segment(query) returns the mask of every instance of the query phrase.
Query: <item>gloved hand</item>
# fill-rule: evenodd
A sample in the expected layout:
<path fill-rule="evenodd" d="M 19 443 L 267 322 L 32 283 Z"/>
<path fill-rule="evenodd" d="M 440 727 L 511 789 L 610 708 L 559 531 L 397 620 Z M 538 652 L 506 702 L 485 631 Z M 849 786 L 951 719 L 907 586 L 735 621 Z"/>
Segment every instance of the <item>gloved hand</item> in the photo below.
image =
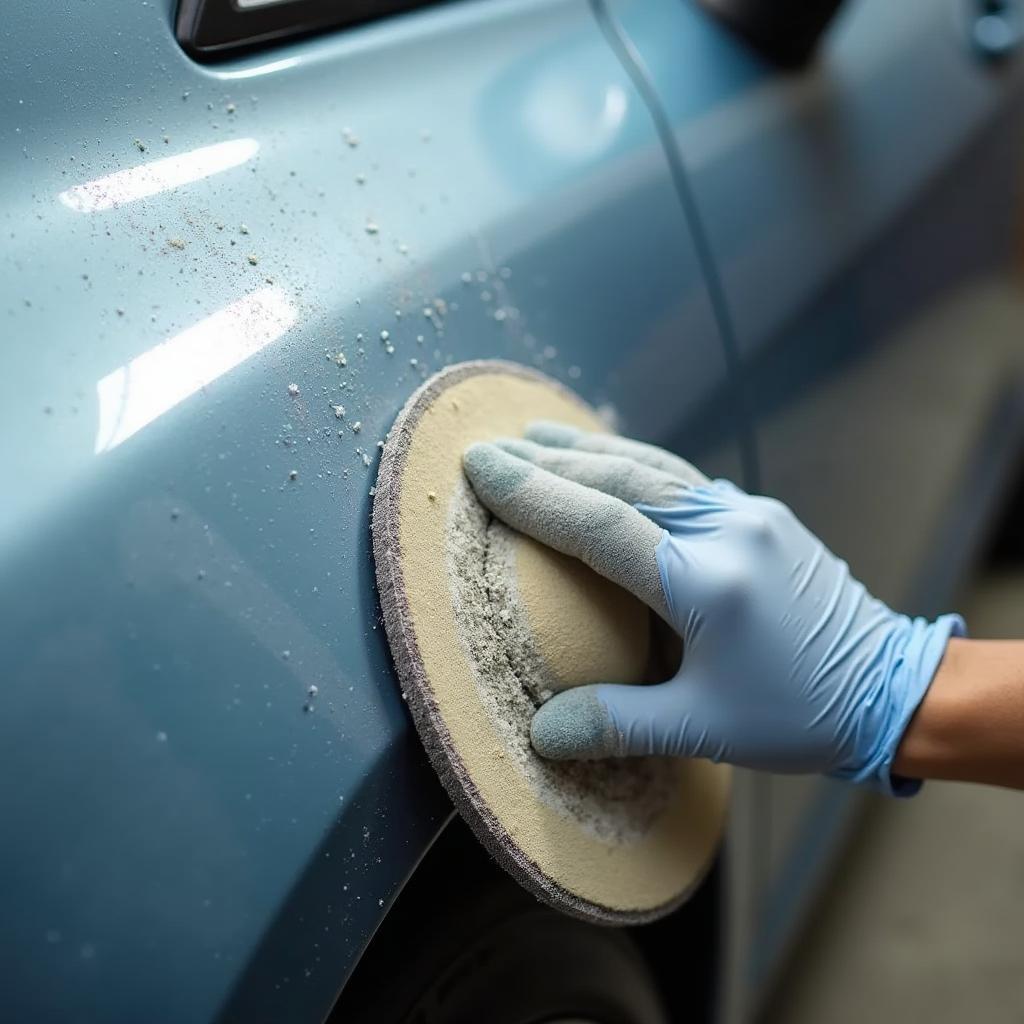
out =
<path fill-rule="evenodd" d="M 675 678 L 654 686 L 599 684 L 558 693 L 536 712 L 530 735 L 540 755 L 561 760 L 656 754 L 707 758 L 775 772 L 818 772 L 903 794 L 915 793 L 920 784 L 888 774 L 903 732 L 934 676 L 950 636 L 965 633 L 959 616 L 945 616 L 933 623 L 895 613 L 851 577 L 849 569 L 778 500 L 750 495 L 724 480 L 710 482 L 686 461 L 649 445 L 556 424 L 538 422 L 527 431 L 527 437 L 473 445 L 464 455 L 464 469 L 479 499 L 507 524 L 584 563 L 642 599 L 683 637 L 684 657 Z"/>

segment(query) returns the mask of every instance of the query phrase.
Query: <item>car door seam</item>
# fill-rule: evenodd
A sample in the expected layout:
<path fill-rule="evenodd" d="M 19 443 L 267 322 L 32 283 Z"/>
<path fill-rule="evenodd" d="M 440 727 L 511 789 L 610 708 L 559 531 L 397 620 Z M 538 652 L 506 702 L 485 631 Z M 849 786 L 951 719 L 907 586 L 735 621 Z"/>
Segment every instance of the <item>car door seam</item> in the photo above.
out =
<path fill-rule="evenodd" d="M 631 80 L 651 118 L 669 166 L 670 175 L 694 244 L 697 259 L 706 285 L 728 372 L 733 382 L 741 419 L 739 442 L 744 487 L 756 491 L 759 487 L 759 463 L 751 402 L 748 394 L 733 323 L 720 273 L 682 155 L 676 142 L 671 122 L 658 97 L 656 89 L 641 56 L 603 0 L 589 0 L 596 22 Z"/>

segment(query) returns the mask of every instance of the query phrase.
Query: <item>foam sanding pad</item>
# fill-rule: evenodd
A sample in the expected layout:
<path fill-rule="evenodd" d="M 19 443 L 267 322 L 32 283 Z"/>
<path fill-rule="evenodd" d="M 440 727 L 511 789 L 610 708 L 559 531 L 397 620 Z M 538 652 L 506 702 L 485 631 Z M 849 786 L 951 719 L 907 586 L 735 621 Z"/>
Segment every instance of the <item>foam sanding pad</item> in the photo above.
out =
<path fill-rule="evenodd" d="M 659 918 L 687 899 L 710 864 L 724 829 L 728 809 L 729 769 L 703 761 L 651 757 L 555 763 L 536 756 L 529 742 L 529 724 L 535 709 L 553 693 L 568 686 L 607 681 L 646 684 L 652 661 L 652 615 L 641 603 L 579 562 L 522 537 L 495 519 L 478 503 L 461 469 L 462 452 L 473 442 L 520 435 L 532 420 L 558 420 L 591 430 L 607 430 L 594 411 L 565 387 L 536 371 L 503 361 L 456 364 L 431 378 L 413 394 L 395 422 L 382 453 L 373 508 L 373 537 L 377 579 L 386 631 L 404 695 L 430 760 L 460 813 L 493 857 L 520 883 L 542 900 L 579 917 L 629 925 Z"/>

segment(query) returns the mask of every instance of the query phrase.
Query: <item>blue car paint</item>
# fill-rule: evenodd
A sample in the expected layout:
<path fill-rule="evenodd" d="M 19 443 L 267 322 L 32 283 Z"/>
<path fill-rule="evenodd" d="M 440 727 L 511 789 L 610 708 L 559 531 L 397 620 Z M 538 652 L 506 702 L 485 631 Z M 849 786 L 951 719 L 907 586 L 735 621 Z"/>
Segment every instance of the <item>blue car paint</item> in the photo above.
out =
<path fill-rule="evenodd" d="M 974 404 L 957 425 L 980 428 L 921 501 L 951 509 L 921 535 L 956 540 L 956 557 L 878 557 L 869 469 L 838 459 L 836 486 L 814 488 L 815 446 L 772 435 L 773 421 L 807 396 L 824 396 L 801 435 L 833 447 L 856 407 L 870 407 L 885 373 L 858 375 L 860 353 L 901 348 L 877 340 L 938 302 L 917 277 L 960 281 L 1006 256 L 1014 154 L 979 142 L 1017 82 L 1012 67 L 994 77 L 968 60 L 964 24 L 935 2 L 852 4 L 827 48 L 824 69 L 783 77 L 689 3 L 574 3 L 463 3 L 203 68 L 184 58 L 171 37 L 172 3 L 166 0 L 121 10 L 45 11 L 22 5 L 8 13 L 0 124 L 4 216 L 5 488 L 0 527 L 4 556 L 0 808 L 10 840 L 0 848 L 1 937 L 13 1013 L 71 1020 L 320 1019 L 387 906 L 449 812 L 406 721 L 377 622 L 366 531 L 374 447 L 422 372 L 453 359 L 498 355 L 543 366 L 616 415 L 623 429 L 684 450 L 708 471 L 752 482 L 758 469 L 891 600 L 939 604 L 992 511 L 1019 426 L 1014 387 L 990 388 L 991 365 L 961 375 Z M 748 968 L 755 986 L 766 978 L 842 820 L 846 794 L 816 788 L 801 801 L 771 787 L 750 811 L 776 819 L 750 856 L 766 877 L 761 934 Z M 736 366 L 753 387 L 763 458 L 756 466 L 737 395 Z M 936 194 L 933 179 L 975 149 L 975 169 Z M 972 234 L 950 211 L 961 205 L 985 226 Z M 813 504 L 819 492 L 836 493 L 850 514 Z M 712 302 L 722 279 L 728 347 Z M 675 128 L 676 151 L 659 149 L 658 126 Z M 985 500 L 949 500 L 967 480 Z M 912 120 L 937 96 L 943 116 Z M 912 255 L 928 272 L 899 280 Z M 696 259 L 703 227 L 714 264 Z M 854 381 L 836 404 L 835 379 Z M 996 209 L 977 218 L 979 193 Z M 325 359 L 344 350 L 347 372 Z"/>
<path fill-rule="evenodd" d="M 368 517 L 377 448 L 401 404 L 426 373 L 457 359 L 500 356 L 539 366 L 575 387 L 631 433 L 683 447 L 711 473 L 739 476 L 742 421 L 691 236 L 649 113 L 585 3 L 489 1 L 448 6 L 206 67 L 191 62 L 174 43 L 170 0 L 125 6 L 81 5 L 56 11 L 22 3 L 7 12 L 0 79 L 3 219 L 4 485 L 0 735 L 5 780 L 0 787 L 0 892 L 5 1011 L 14 1019 L 81 1021 L 321 1020 L 399 887 L 445 820 L 450 807 L 421 754 L 393 679 L 372 585 Z"/>
<path fill-rule="evenodd" d="M 815 66 L 788 76 L 764 63 L 692 2 L 611 0 L 609 5 L 638 49 L 668 112 L 724 278 L 741 349 L 749 354 L 778 334 L 788 319 L 831 280 L 915 198 L 937 170 L 954 158 L 977 128 L 996 113 L 1008 90 L 1007 75 L 995 75 L 973 58 L 946 5 L 920 0 L 893 5 L 881 0 L 860 0 L 845 7 Z"/>
<path fill-rule="evenodd" d="M 901 609 L 932 615 L 947 610 L 962 572 L 975 556 L 1022 448 L 1024 383 L 1018 358 L 1024 299 L 1015 280 L 1020 170 L 1021 71 L 1012 61 L 997 70 L 979 58 L 970 32 L 980 4 L 859 0 L 847 4 L 812 65 L 788 74 L 763 61 L 694 2 L 607 0 L 609 14 L 664 111 L 721 279 L 755 427 L 761 485 L 785 500 L 846 559 L 872 590 Z M 769 806 L 770 826 L 746 868 L 763 874 L 743 953 L 749 989 L 763 990 L 860 801 L 841 785 L 820 780 L 773 779 L 758 796 Z"/>

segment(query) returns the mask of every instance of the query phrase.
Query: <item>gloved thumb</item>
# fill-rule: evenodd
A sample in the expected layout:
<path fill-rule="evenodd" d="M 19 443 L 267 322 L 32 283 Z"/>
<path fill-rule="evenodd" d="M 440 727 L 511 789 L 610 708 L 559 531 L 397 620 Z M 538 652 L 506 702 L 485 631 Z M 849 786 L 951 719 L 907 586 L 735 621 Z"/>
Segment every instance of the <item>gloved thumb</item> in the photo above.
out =
<path fill-rule="evenodd" d="M 563 691 L 549 700 L 535 713 L 531 726 L 531 741 L 536 752 L 543 757 L 561 760 L 666 754 L 682 756 L 701 756 L 707 745 L 707 731 L 700 726 L 694 703 L 694 689 L 681 675 L 667 682 L 656 685 L 597 684 Z"/>
<path fill-rule="evenodd" d="M 563 691 L 551 698 L 536 711 L 531 724 L 531 741 L 535 751 L 543 757 L 558 760 L 595 759 L 620 755 L 619 734 L 606 705 L 597 695 L 603 686 L 591 685 Z"/>

